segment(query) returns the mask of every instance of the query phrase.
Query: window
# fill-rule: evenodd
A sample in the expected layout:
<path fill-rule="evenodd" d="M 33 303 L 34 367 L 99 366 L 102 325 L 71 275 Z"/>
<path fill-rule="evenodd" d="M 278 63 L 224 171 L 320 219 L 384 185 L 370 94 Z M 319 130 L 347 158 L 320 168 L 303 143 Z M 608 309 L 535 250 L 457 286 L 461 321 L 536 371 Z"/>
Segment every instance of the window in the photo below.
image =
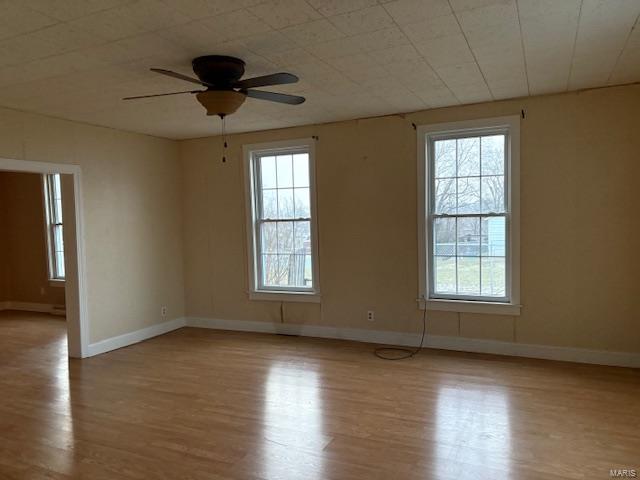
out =
<path fill-rule="evenodd" d="M 60 174 L 48 174 L 43 176 L 46 231 L 47 242 L 48 264 L 49 279 L 53 281 L 64 281 L 65 276 L 63 229 L 62 206 L 61 179 Z"/>
<path fill-rule="evenodd" d="M 420 127 L 419 132 L 421 195 L 421 276 L 420 295 L 426 302 L 428 308 L 450 310 L 518 314 L 519 310 L 518 186 L 519 117 L 495 119 Z"/>
<path fill-rule="evenodd" d="M 312 141 L 303 140 L 245 146 L 247 181 L 248 222 L 250 262 L 251 299 L 318 301 L 317 243 L 315 217 L 314 154 Z"/>

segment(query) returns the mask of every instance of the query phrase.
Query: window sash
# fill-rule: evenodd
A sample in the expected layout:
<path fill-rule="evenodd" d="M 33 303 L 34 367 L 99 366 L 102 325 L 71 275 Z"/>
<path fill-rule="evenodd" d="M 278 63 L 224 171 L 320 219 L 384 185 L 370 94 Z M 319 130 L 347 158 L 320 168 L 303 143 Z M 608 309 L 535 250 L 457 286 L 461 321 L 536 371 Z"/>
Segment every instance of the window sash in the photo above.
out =
<path fill-rule="evenodd" d="M 259 247 L 256 260 L 257 265 L 258 285 L 260 290 L 269 291 L 277 291 L 285 289 L 295 291 L 303 291 L 310 292 L 314 291 L 314 286 L 313 270 L 311 280 L 312 284 L 310 287 L 300 286 L 299 285 L 293 286 L 267 285 L 264 282 L 263 257 L 267 255 L 279 256 L 287 256 L 292 257 L 301 255 L 305 256 L 308 254 L 300 254 L 295 252 L 291 253 L 271 252 L 265 252 L 261 244 L 262 238 L 261 230 L 263 224 L 284 224 L 288 223 L 292 224 L 295 229 L 295 222 L 309 222 L 311 229 L 311 217 L 289 220 L 261 220 L 257 222 L 256 234 L 257 238 L 257 244 Z M 309 255 L 313 263 L 313 247 Z M 294 235 L 294 243 L 295 241 L 295 233 Z"/>
<path fill-rule="evenodd" d="M 451 132 L 426 134 L 424 139 L 428 165 L 426 171 L 428 178 L 424 179 L 427 188 L 426 223 L 426 242 L 428 262 L 429 267 L 427 271 L 428 281 L 428 298 L 435 300 L 457 300 L 502 303 L 510 303 L 512 298 L 512 289 L 511 214 L 511 189 L 510 154 L 510 129 L 505 127 L 467 129 Z M 462 218 L 484 218 L 501 217 L 505 218 L 505 296 L 488 296 L 480 294 L 476 295 L 437 293 L 435 289 L 436 273 L 434 247 L 434 229 L 436 219 L 441 218 L 457 219 Z M 437 141 L 460 139 L 492 135 L 504 135 L 504 212 L 444 213 L 435 213 L 435 185 L 436 181 L 435 168 L 435 145 Z M 457 275 L 457 262 L 460 257 L 456 251 L 454 256 L 456 260 L 456 277 Z M 480 282 L 482 277 L 482 264 L 480 260 Z M 456 177 L 449 178 L 467 178 L 457 176 L 457 158 L 456 160 Z M 481 169 L 478 178 L 483 176 Z"/>
<path fill-rule="evenodd" d="M 285 292 L 314 293 L 318 292 L 317 283 L 317 270 L 316 265 L 317 259 L 315 233 L 315 225 L 313 220 L 314 210 L 314 190 L 315 186 L 312 172 L 313 162 L 312 152 L 310 148 L 294 147 L 290 148 L 276 148 L 250 152 L 252 184 L 251 189 L 253 236 L 253 249 L 254 285 L 256 291 L 272 292 Z M 263 250 L 261 229 L 263 224 L 270 223 L 282 224 L 286 223 L 305 222 L 309 222 L 311 242 L 311 287 L 299 286 L 265 285 L 262 257 L 266 254 Z M 307 154 L 309 165 L 309 190 L 311 206 L 311 214 L 305 217 L 283 218 L 263 218 L 263 192 L 261 174 L 261 160 L 265 157 L 276 157 L 282 155 L 294 155 L 297 154 Z"/>

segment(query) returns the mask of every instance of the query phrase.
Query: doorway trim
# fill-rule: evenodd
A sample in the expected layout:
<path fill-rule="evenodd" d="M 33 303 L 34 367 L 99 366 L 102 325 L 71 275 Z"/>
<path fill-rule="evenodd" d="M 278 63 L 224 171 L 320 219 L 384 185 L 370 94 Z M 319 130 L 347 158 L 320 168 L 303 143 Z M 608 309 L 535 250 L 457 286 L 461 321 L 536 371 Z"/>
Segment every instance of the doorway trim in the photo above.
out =
<path fill-rule="evenodd" d="M 78 314 L 76 319 L 74 314 L 67 318 L 68 352 L 70 357 L 83 358 L 89 356 L 89 326 L 88 311 L 85 250 L 84 241 L 83 216 L 82 174 L 80 166 L 74 164 L 56 163 L 0 158 L 0 171 L 46 174 L 51 174 L 55 173 L 72 175 L 74 188 L 75 223 L 76 239 L 77 284 Z"/>

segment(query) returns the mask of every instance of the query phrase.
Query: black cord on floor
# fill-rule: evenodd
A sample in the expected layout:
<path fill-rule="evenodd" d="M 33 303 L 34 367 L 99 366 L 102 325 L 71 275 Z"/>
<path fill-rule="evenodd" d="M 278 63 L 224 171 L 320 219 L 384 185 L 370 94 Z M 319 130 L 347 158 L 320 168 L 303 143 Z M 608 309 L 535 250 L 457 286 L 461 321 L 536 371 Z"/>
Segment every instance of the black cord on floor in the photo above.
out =
<path fill-rule="evenodd" d="M 380 347 L 375 349 L 373 353 L 377 357 L 384 360 L 401 360 L 413 357 L 422 350 L 426 331 L 426 307 L 423 312 L 423 326 L 421 340 L 419 346 L 414 349 L 402 347 Z M 384 355 L 386 354 L 384 353 L 391 354 L 391 356 Z"/>

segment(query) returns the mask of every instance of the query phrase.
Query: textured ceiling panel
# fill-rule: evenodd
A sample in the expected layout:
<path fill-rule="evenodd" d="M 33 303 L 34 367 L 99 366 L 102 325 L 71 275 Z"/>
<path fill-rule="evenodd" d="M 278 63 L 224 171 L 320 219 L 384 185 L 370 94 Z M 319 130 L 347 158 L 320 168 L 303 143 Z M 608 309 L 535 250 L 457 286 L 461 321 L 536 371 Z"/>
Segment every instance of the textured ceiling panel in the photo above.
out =
<path fill-rule="evenodd" d="M 385 114 L 640 81 L 640 0 L 81 0 L 0 0 L 0 106 L 170 138 L 188 138 L 218 134 L 220 127 L 218 119 L 207 117 L 193 96 L 187 95 L 123 102 L 122 97 L 191 89 L 189 84 L 150 72 L 149 67 L 162 67 L 191 75 L 190 59 L 206 53 L 239 56 L 247 62 L 247 77 L 287 70 L 299 76 L 302 81 L 270 90 L 306 96 L 307 102 L 296 107 L 249 99 L 226 123 L 231 132 L 259 130 Z"/>

